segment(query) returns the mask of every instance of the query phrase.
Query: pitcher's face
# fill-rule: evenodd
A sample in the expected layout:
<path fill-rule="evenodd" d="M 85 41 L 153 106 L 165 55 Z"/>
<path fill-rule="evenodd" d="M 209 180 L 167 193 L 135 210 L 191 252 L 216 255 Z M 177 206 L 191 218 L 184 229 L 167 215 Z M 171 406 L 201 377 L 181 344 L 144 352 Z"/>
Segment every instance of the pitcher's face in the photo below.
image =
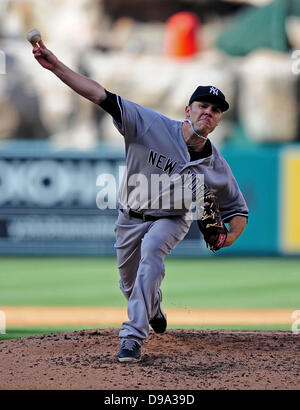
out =
<path fill-rule="evenodd" d="M 186 118 L 190 119 L 193 124 L 195 131 L 199 134 L 205 137 L 209 134 L 214 130 L 221 120 L 223 113 L 221 109 L 217 104 L 209 102 L 201 101 L 195 101 L 190 105 L 186 106 L 185 110 L 186 114 Z"/>

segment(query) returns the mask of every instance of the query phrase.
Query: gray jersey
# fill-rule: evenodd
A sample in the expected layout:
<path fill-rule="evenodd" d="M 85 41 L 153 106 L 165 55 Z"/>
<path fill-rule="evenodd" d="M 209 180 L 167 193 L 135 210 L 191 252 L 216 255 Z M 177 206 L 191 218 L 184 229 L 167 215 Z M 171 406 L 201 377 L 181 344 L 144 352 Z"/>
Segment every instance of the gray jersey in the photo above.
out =
<path fill-rule="evenodd" d="M 151 215 L 162 216 L 170 214 L 181 215 L 186 213 L 188 209 L 178 209 L 174 206 L 171 193 L 171 203 L 169 207 L 157 206 L 160 201 L 155 201 L 155 207 L 150 201 L 149 192 L 151 191 L 150 182 L 154 175 L 162 176 L 164 174 L 169 176 L 172 181 L 172 176 L 187 174 L 202 174 L 204 178 L 204 184 L 217 195 L 222 217 L 225 221 L 236 215 L 248 216 L 248 209 L 244 198 L 227 162 L 216 147 L 208 140 L 207 144 L 210 144 L 211 148 L 208 156 L 192 161 L 182 133 L 182 122 L 170 119 L 152 110 L 117 96 L 117 100 L 121 113 L 120 121 L 114 120 L 114 124 L 125 139 L 126 153 L 126 166 L 127 172 L 124 176 L 120 189 L 119 198 L 119 208 L 132 208 Z M 137 174 L 145 177 L 139 182 L 145 189 L 137 189 L 138 195 L 130 196 L 136 186 Z M 145 187 L 145 181 L 149 186 Z"/>

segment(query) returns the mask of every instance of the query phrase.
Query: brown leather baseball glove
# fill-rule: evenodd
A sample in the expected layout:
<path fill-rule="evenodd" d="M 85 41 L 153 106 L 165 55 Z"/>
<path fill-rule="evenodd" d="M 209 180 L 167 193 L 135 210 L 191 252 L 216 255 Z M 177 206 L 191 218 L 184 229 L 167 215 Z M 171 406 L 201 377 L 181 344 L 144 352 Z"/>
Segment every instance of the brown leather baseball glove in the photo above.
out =
<path fill-rule="evenodd" d="M 214 194 L 208 191 L 204 194 L 203 211 L 202 218 L 197 220 L 198 226 L 203 235 L 208 248 L 214 252 L 215 252 L 222 248 L 226 240 L 228 231 L 222 220 L 217 200 Z"/>

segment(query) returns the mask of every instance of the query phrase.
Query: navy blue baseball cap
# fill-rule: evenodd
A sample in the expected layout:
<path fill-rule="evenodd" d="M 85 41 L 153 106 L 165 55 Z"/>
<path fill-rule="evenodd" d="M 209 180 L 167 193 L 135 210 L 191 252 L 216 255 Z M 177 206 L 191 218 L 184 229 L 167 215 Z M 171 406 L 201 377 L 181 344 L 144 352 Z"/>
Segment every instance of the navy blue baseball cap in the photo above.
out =
<path fill-rule="evenodd" d="M 221 109 L 223 112 L 228 110 L 229 109 L 229 105 L 225 98 L 224 94 L 217 88 L 213 86 L 198 86 L 190 98 L 189 103 L 190 106 L 194 101 L 204 101 L 216 103 Z"/>

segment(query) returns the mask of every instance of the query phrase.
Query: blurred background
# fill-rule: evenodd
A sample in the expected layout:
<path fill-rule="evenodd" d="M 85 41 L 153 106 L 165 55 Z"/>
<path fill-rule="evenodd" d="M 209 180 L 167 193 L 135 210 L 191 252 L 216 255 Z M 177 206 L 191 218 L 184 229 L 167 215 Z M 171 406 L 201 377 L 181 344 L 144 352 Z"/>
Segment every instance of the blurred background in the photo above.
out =
<path fill-rule="evenodd" d="M 300 79 L 300 0 L 51 0 L 0 0 L 0 251 L 7 281 L 10 270 L 4 263 L 4 257 L 39 256 L 104 256 L 114 258 L 114 223 L 117 211 L 113 209 L 99 210 L 96 205 L 98 175 L 104 172 L 115 174 L 118 182 L 119 169 L 124 163 L 123 139 L 114 128 L 110 116 L 100 108 L 78 96 L 48 71 L 42 69 L 32 56 L 32 48 L 26 39 L 27 30 L 34 28 L 40 30 L 45 43 L 62 61 L 74 70 L 99 82 L 108 90 L 178 120 L 184 119 L 184 108 L 190 96 L 198 85 L 214 85 L 223 91 L 231 107 L 211 137 L 230 165 L 249 206 L 250 214 L 248 226 L 234 246 L 220 251 L 218 259 L 205 248 L 197 228 L 193 225 L 187 237 L 173 252 L 171 257 L 196 258 L 208 257 L 216 271 L 224 269 L 220 264 L 223 256 L 235 257 L 256 256 L 296 256 L 300 254 L 300 123 L 299 119 Z M 272 262 L 253 267 L 257 281 L 250 286 L 253 291 L 264 289 L 269 294 L 258 293 L 266 303 L 262 307 L 299 307 L 299 259 L 294 258 L 289 272 L 286 262 Z M 232 307 L 232 293 L 225 302 L 220 296 L 229 285 L 220 281 L 220 294 L 214 293 L 218 282 L 217 277 L 202 302 Z M 47 304 L 48 296 L 24 299 L 24 295 L 11 299 L 3 286 L 2 304 L 39 304 L 41 297 Z M 233 302 L 234 306 L 254 307 L 261 304 L 248 293 L 241 304 Z M 32 272 L 42 267 L 35 258 L 27 268 L 23 258 L 22 269 Z M 92 299 L 90 287 L 84 303 L 97 303 L 99 292 Z M 244 259 L 231 259 L 228 272 L 235 266 L 241 267 Z M 80 299 L 74 300 L 69 292 L 70 299 L 62 297 L 60 303 L 81 304 Z M 99 275 L 89 281 L 99 290 Z M 249 281 L 253 272 L 251 267 L 245 275 Z M 115 260 L 111 259 L 108 264 L 116 271 Z M 275 293 L 279 288 L 283 291 L 288 282 L 286 293 Z M 65 263 L 55 272 L 64 272 Z M 202 306 L 195 294 L 195 305 Z M 195 275 L 199 266 L 194 262 Z M 178 303 L 176 296 L 170 305 Z M 15 270 L 20 272 L 21 266 L 16 265 Z M 90 263 L 82 261 L 82 268 Z"/>

